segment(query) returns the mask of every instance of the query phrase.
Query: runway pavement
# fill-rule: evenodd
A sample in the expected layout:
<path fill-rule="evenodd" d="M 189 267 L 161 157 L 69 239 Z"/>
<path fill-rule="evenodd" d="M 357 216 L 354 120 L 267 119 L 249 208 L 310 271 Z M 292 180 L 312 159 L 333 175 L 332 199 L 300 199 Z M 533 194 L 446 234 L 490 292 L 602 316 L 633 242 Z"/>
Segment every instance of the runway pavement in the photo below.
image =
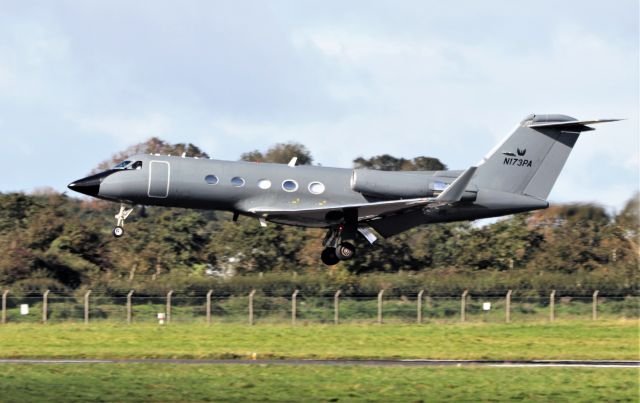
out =
<path fill-rule="evenodd" d="M 202 360 L 194 359 L 0 359 L 0 364 L 59 364 L 63 365 L 78 364 L 167 364 L 190 365 L 314 365 L 337 366 L 396 366 L 415 367 L 460 366 L 471 367 L 475 366 L 488 367 L 578 367 L 601 368 L 640 368 L 640 361 L 624 361 L 610 360 L 606 361 L 582 360 L 434 360 L 422 359 L 410 360 L 305 360 L 301 359 L 293 360 L 226 360 L 206 359 Z"/>

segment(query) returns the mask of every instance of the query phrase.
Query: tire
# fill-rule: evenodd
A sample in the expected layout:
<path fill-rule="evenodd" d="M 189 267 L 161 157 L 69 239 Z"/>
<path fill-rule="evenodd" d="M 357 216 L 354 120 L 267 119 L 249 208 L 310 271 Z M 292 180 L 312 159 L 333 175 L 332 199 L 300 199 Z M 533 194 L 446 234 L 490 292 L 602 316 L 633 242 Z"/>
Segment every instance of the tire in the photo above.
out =
<path fill-rule="evenodd" d="M 336 253 L 336 249 L 331 247 L 328 247 L 323 250 L 321 254 L 321 259 L 324 264 L 330 266 L 337 264 L 340 260 L 337 256 Z"/>
<path fill-rule="evenodd" d="M 335 253 L 338 259 L 343 260 L 348 260 L 354 257 L 356 249 L 354 245 L 348 242 L 342 242 L 336 249 Z"/>
<path fill-rule="evenodd" d="M 113 233 L 114 237 L 118 238 L 122 237 L 124 233 L 124 229 L 121 227 L 120 226 L 116 226 L 113 230 Z"/>

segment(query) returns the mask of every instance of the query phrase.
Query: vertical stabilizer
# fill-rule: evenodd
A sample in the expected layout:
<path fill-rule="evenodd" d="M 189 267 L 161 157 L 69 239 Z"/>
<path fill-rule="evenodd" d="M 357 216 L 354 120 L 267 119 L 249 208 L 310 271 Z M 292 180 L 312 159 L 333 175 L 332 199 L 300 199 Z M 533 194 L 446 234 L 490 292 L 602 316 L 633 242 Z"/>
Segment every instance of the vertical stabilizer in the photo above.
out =
<path fill-rule="evenodd" d="M 546 199 L 566 161 L 581 132 L 595 130 L 585 125 L 615 120 L 601 120 L 579 121 L 566 115 L 530 115 L 522 121 L 512 133 L 483 159 L 478 167 L 473 180 L 474 184 L 481 188 L 487 188 L 505 192 L 528 195 L 541 199 Z"/>

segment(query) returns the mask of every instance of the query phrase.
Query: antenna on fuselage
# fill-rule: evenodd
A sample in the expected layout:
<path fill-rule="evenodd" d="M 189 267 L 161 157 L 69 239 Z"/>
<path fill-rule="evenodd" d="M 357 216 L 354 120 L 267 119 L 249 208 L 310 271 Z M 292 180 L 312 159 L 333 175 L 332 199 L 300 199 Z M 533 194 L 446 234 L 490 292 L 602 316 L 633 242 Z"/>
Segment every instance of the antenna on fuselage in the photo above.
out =
<path fill-rule="evenodd" d="M 292 167 L 296 166 L 297 161 L 297 157 L 292 157 L 292 158 L 288 164 L 288 166 Z"/>

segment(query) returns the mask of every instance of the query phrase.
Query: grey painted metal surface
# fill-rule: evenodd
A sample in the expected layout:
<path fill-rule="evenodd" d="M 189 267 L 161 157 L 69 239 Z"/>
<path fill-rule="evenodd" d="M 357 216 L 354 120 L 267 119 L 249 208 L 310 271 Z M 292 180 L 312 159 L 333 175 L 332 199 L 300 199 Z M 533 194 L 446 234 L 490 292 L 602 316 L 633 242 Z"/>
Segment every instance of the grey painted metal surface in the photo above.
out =
<path fill-rule="evenodd" d="M 563 115 L 531 115 L 524 119 L 509 136 L 490 151 L 478 164 L 463 171 L 396 172 L 304 166 L 295 166 L 295 159 L 289 164 L 274 164 L 150 155 L 135 155 L 113 169 L 70 183 L 69 188 L 95 197 L 128 205 L 151 205 L 227 211 L 258 219 L 264 226 L 268 221 L 298 226 L 326 228 L 328 232 L 324 242 L 323 262 L 330 264 L 353 257 L 355 250 L 352 243 L 357 234 L 373 229 L 385 238 L 424 224 L 495 217 L 549 207 L 546 199 L 580 134 L 594 129 L 586 125 L 615 120 L 579 120 Z M 114 235 L 121 236 L 128 210 L 123 206 Z"/>

